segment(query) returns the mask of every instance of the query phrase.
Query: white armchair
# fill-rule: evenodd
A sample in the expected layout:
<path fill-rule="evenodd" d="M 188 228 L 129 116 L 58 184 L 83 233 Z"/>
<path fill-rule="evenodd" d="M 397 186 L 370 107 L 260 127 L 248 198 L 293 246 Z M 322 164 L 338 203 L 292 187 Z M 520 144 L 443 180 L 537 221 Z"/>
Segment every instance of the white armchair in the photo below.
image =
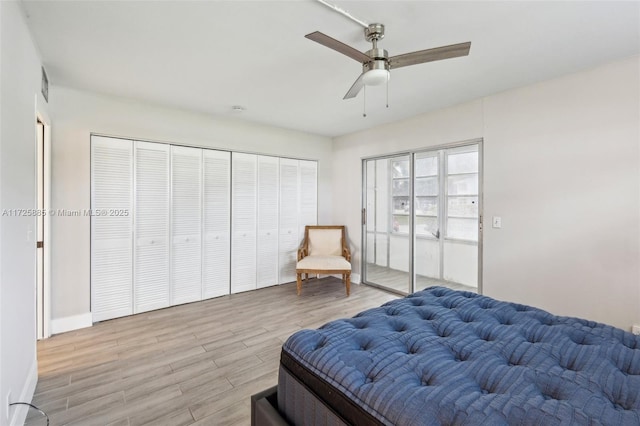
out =
<path fill-rule="evenodd" d="M 302 274 L 305 274 L 305 279 L 308 279 L 309 274 L 341 274 L 346 287 L 347 297 L 350 293 L 351 255 L 347 246 L 344 226 L 306 226 L 304 239 L 298 251 L 298 260 L 296 268 L 297 280 L 297 294 L 300 295 L 302 286 Z"/>

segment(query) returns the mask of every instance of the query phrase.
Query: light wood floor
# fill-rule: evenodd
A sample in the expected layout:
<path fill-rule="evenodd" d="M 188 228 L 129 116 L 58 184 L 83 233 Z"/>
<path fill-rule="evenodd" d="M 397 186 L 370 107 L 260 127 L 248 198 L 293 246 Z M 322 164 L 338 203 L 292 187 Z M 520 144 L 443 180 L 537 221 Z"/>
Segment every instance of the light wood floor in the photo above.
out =
<path fill-rule="evenodd" d="M 250 425 L 250 395 L 277 384 L 277 371 L 281 345 L 291 333 L 303 328 L 316 328 L 333 319 L 352 316 L 359 312 L 379 305 L 397 297 L 365 285 L 352 285 L 352 294 L 347 299 L 342 281 L 333 277 L 304 283 L 301 297 L 297 297 L 294 283 L 189 304 L 98 323 L 92 327 L 54 336 L 38 343 L 39 379 L 33 403 L 49 414 L 51 425 L 116 426 L 153 425 Z M 27 426 L 44 425 L 42 418 L 31 409 Z"/>

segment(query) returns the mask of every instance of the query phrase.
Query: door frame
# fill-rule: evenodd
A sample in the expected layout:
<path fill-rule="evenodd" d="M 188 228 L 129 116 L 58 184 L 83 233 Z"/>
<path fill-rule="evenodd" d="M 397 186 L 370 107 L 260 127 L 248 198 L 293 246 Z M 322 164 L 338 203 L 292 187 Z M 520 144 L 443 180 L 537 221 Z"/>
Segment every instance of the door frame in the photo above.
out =
<path fill-rule="evenodd" d="M 400 156 L 410 156 L 410 175 L 414 178 L 414 164 L 415 155 L 422 152 L 426 152 L 444 150 L 472 145 L 478 145 L 478 231 L 477 254 L 478 263 L 477 272 L 477 294 L 483 294 L 483 260 L 484 196 L 484 170 L 483 166 L 484 160 L 484 138 L 475 138 L 467 140 L 437 145 L 410 150 L 404 150 L 391 153 L 361 157 L 361 219 L 360 223 L 361 233 L 361 250 L 360 255 L 361 283 L 395 293 L 404 294 L 395 290 L 366 281 L 366 265 L 367 241 L 365 217 L 367 196 L 366 179 L 366 162 L 370 160 L 387 159 Z M 409 251 L 410 259 L 409 270 L 412 292 L 415 292 L 415 278 L 414 257 L 416 240 L 415 235 L 411 234 L 413 236 Z M 410 231 L 414 229 L 414 215 L 410 213 L 409 220 Z M 410 198 L 413 199 L 414 189 L 412 180 L 410 177 Z M 441 255 L 441 268 L 443 259 Z"/>
<path fill-rule="evenodd" d="M 44 127 L 43 155 L 42 172 L 44 197 L 42 210 L 43 222 L 43 263 L 42 284 L 38 279 L 38 256 L 36 247 L 34 267 L 35 271 L 36 297 L 35 301 L 36 307 L 36 336 L 38 340 L 47 338 L 51 336 L 51 267 L 51 172 L 51 121 L 46 111 L 46 107 L 37 97 L 35 112 L 35 156 L 34 160 L 36 172 L 34 190 L 35 195 L 39 198 L 39 184 L 38 180 L 39 168 L 38 124 L 41 123 Z M 37 248 L 38 223 L 36 219 L 36 246 Z"/>

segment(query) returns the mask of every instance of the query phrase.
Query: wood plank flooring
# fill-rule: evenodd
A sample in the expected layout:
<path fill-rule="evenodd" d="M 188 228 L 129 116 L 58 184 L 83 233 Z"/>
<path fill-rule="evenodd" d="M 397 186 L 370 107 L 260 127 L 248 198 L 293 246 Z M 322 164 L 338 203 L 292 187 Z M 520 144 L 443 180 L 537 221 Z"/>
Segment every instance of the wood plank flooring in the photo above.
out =
<path fill-rule="evenodd" d="M 277 371 L 281 345 L 292 332 L 305 328 L 316 328 L 333 319 L 353 316 L 360 311 L 381 305 L 397 296 L 363 285 L 353 285 L 351 296 L 347 298 L 341 281 L 334 278 L 324 278 L 303 284 L 302 295 L 298 297 L 293 283 L 232 295 L 98 323 L 92 327 L 54 336 L 38 343 L 39 379 L 33 403 L 49 414 L 51 426 L 70 425 L 94 426 L 183 425 L 250 425 L 250 396 L 277 383 Z M 26 425 L 33 426 L 45 424 L 41 416 L 31 409 Z"/>

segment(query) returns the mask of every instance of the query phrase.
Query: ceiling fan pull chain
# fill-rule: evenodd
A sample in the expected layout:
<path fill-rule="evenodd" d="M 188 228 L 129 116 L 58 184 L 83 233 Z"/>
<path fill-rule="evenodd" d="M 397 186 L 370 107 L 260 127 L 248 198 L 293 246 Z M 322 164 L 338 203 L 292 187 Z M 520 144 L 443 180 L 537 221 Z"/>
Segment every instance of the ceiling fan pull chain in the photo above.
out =
<path fill-rule="evenodd" d="M 366 85 L 364 85 L 363 88 L 363 117 L 366 117 Z"/>
<path fill-rule="evenodd" d="M 389 108 L 389 79 L 387 76 L 386 85 L 386 108 Z"/>

